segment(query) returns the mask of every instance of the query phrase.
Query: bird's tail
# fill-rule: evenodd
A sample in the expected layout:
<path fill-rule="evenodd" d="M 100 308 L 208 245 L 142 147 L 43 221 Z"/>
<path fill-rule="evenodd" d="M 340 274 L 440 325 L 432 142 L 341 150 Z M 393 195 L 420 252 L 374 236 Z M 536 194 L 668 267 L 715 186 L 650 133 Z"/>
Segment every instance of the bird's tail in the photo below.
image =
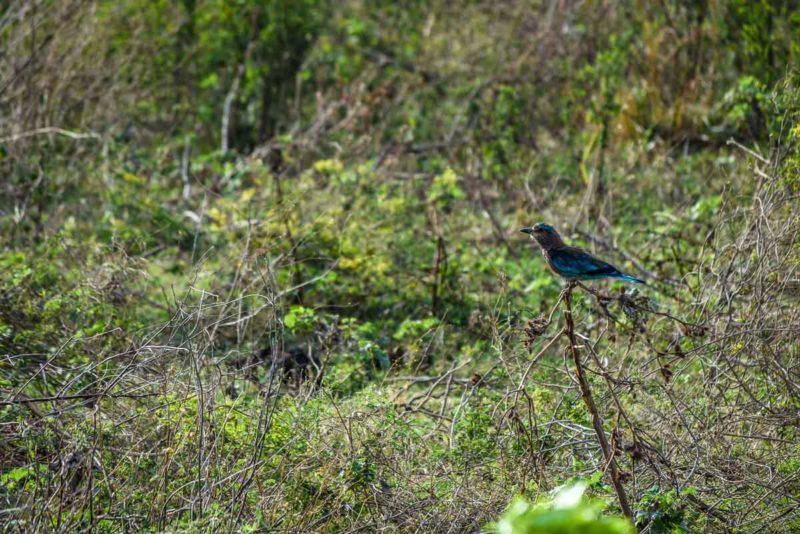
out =
<path fill-rule="evenodd" d="M 642 280 L 629 275 L 623 274 L 621 273 L 614 276 L 616 278 L 624 281 L 638 283 L 646 285 L 646 282 Z"/>

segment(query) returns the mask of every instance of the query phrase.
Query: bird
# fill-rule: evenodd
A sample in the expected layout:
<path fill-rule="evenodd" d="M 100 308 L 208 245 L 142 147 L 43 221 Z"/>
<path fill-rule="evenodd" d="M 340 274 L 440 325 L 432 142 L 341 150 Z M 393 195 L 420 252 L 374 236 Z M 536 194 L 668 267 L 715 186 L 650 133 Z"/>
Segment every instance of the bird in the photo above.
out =
<path fill-rule="evenodd" d="M 571 283 L 577 281 L 613 278 L 628 282 L 646 284 L 643 280 L 621 272 L 617 267 L 593 256 L 580 248 L 567 246 L 553 226 L 543 223 L 539 223 L 531 227 L 521 228 L 521 232 L 528 234 L 540 245 L 545 260 L 550 268 L 559 276 Z"/>

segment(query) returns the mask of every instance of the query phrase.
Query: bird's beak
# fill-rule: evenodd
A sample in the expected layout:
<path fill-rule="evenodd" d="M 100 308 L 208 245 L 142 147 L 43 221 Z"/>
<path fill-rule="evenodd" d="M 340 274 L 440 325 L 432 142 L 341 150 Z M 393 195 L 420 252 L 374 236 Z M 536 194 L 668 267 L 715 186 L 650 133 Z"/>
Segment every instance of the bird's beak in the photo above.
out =
<path fill-rule="evenodd" d="M 525 227 L 520 230 L 520 232 L 528 234 L 532 234 L 534 230 L 532 227 Z"/>

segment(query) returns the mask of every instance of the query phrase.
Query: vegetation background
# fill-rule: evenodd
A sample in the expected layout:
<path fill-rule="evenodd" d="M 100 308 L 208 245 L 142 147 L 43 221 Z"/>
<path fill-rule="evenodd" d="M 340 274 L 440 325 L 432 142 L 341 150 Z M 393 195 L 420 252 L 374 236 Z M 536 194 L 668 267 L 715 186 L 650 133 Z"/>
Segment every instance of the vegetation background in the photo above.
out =
<path fill-rule="evenodd" d="M 599 282 L 602 299 L 577 289 L 573 302 L 576 344 L 640 532 L 796 532 L 800 530 L 800 242 L 800 75 L 800 7 L 796 1 L 614 1 L 115 0 L 24 0 L 0 6 L 0 522 L 11 532 L 383 531 L 474 532 L 490 527 L 517 494 L 539 501 L 552 489 L 580 478 L 610 515 L 622 512 L 577 382 L 557 303 L 561 286 L 518 228 L 547 220 L 568 238 L 649 281 L 644 289 Z"/>

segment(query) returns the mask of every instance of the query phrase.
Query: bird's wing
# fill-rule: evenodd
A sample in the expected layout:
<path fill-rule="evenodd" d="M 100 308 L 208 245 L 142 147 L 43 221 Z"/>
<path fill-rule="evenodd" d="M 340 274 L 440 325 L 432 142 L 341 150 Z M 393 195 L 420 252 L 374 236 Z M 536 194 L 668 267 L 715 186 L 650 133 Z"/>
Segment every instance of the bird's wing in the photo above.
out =
<path fill-rule="evenodd" d="M 562 274 L 566 276 L 585 277 L 599 277 L 612 276 L 619 274 L 619 270 L 610 264 L 594 257 L 580 249 L 572 247 L 563 247 L 549 252 L 552 265 Z"/>

